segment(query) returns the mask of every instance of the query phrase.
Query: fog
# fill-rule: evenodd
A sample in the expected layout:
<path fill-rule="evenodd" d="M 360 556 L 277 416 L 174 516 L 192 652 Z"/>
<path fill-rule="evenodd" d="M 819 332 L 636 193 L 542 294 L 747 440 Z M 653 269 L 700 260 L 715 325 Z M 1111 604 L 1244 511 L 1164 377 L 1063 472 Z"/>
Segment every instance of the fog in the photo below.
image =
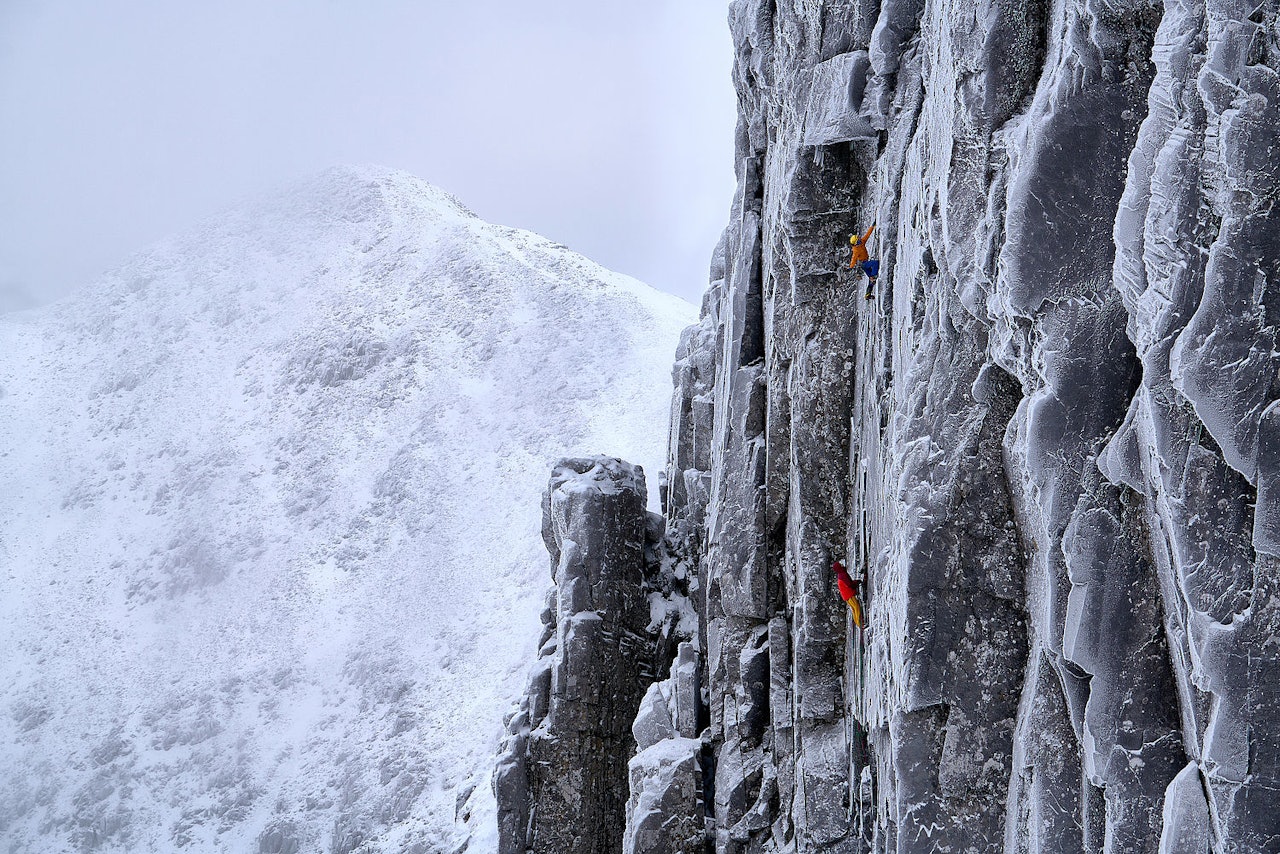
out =
<path fill-rule="evenodd" d="M 535 230 L 608 266 L 696 302 L 704 288 L 709 257 L 726 217 L 732 191 L 733 92 L 725 0 L 561 0 L 547 4 L 498 0 L 472 3 L 308 0 L 203 4 L 134 0 L 8 0 L 0 6 L 0 300 L 0 310 L 36 305 L 61 297 L 151 243 L 251 194 L 334 165 L 372 163 L 408 170 L 452 192 L 485 220 Z"/>

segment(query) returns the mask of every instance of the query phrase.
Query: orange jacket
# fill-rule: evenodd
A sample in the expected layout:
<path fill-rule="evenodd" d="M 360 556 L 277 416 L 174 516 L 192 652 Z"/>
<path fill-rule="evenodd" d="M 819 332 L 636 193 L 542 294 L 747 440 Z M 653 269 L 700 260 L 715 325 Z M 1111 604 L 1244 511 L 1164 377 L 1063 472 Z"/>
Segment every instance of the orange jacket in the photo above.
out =
<path fill-rule="evenodd" d="M 852 256 L 849 266 L 852 268 L 857 267 L 860 263 L 869 260 L 870 255 L 864 246 L 874 230 L 876 226 L 873 224 L 860 239 L 856 234 L 852 236 L 850 241 L 852 245 Z"/>

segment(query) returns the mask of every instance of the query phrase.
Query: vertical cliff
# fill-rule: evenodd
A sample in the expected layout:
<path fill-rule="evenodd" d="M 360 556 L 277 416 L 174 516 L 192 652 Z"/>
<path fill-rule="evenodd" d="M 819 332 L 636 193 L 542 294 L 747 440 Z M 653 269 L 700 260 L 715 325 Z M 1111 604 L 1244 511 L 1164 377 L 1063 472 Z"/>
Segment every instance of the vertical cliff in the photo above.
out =
<path fill-rule="evenodd" d="M 740 113 L 736 146 L 738 187 L 699 325 L 686 333 L 678 358 L 666 503 L 672 559 L 689 574 L 700 627 L 688 653 L 703 687 L 701 767 L 707 782 L 688 808 L 705 811 L 717 852 L 1280 851 L 1280 672 L 1276 632 L 1280 619 L 1280 391 L 1276 331 L 1280 308 L 1280 34 L 1276 2 L 1114 0 L 850 0 L 846 2 L 736 0 L 731 7 Z M 871 301 L 847 263 L 849 234 L 872 224 L 881 273 Z M 854 631 L 829 567 L 838 558 L 865 581 L 866 632 Z"/>

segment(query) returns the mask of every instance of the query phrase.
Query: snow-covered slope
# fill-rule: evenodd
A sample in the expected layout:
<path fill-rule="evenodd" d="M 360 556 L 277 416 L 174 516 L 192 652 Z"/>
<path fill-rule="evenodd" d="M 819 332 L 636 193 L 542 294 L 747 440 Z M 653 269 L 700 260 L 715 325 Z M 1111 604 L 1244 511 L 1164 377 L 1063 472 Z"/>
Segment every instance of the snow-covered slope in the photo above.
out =
<path fill-rule="evenodd" d="M 401 173 L 349 169 L 334 172 L 152 250 L 96 287 L 45 311 L 0 317 L 0 848 L 7 850 L 453 851 L 470 835 L 472 852 L 492 850 L 493 806 L 487 775 L 505 712 L 522 687 L 549 573 L 539 531 L 539 495 L 553 460 L 566 453 L 611 452 L 656 470 L 662 459 L 672 352 L 694 309 L 531 234 L 484 224 L 439 190 Z"/>

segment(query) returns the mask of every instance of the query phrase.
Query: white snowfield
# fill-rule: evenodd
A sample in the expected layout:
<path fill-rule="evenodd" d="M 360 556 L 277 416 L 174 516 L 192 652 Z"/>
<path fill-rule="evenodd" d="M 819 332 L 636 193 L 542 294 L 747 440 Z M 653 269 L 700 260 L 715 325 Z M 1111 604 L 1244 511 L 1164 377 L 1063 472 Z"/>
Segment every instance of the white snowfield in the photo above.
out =
<path fill-rule="evenodd" d="M 672 360 L 680 329 L 695 319 L 695 309 L 532 234 L 482 223 L 444 193 L 409 175 L 371 168 L 335 170 L 262 204 L 237 211 L 148 252 L 98 285 L 46 310 L 0 317 L 0 849 L 8 852 L 96 851 L 377 852 L 487 852 L 497 847 L 489 772 L 506 713 L 533 659 L 549 565 L 540 534 L 540 493 L 558 456 L 607 452 L 646 466 L 653 489 L 664 452 Z"/>

